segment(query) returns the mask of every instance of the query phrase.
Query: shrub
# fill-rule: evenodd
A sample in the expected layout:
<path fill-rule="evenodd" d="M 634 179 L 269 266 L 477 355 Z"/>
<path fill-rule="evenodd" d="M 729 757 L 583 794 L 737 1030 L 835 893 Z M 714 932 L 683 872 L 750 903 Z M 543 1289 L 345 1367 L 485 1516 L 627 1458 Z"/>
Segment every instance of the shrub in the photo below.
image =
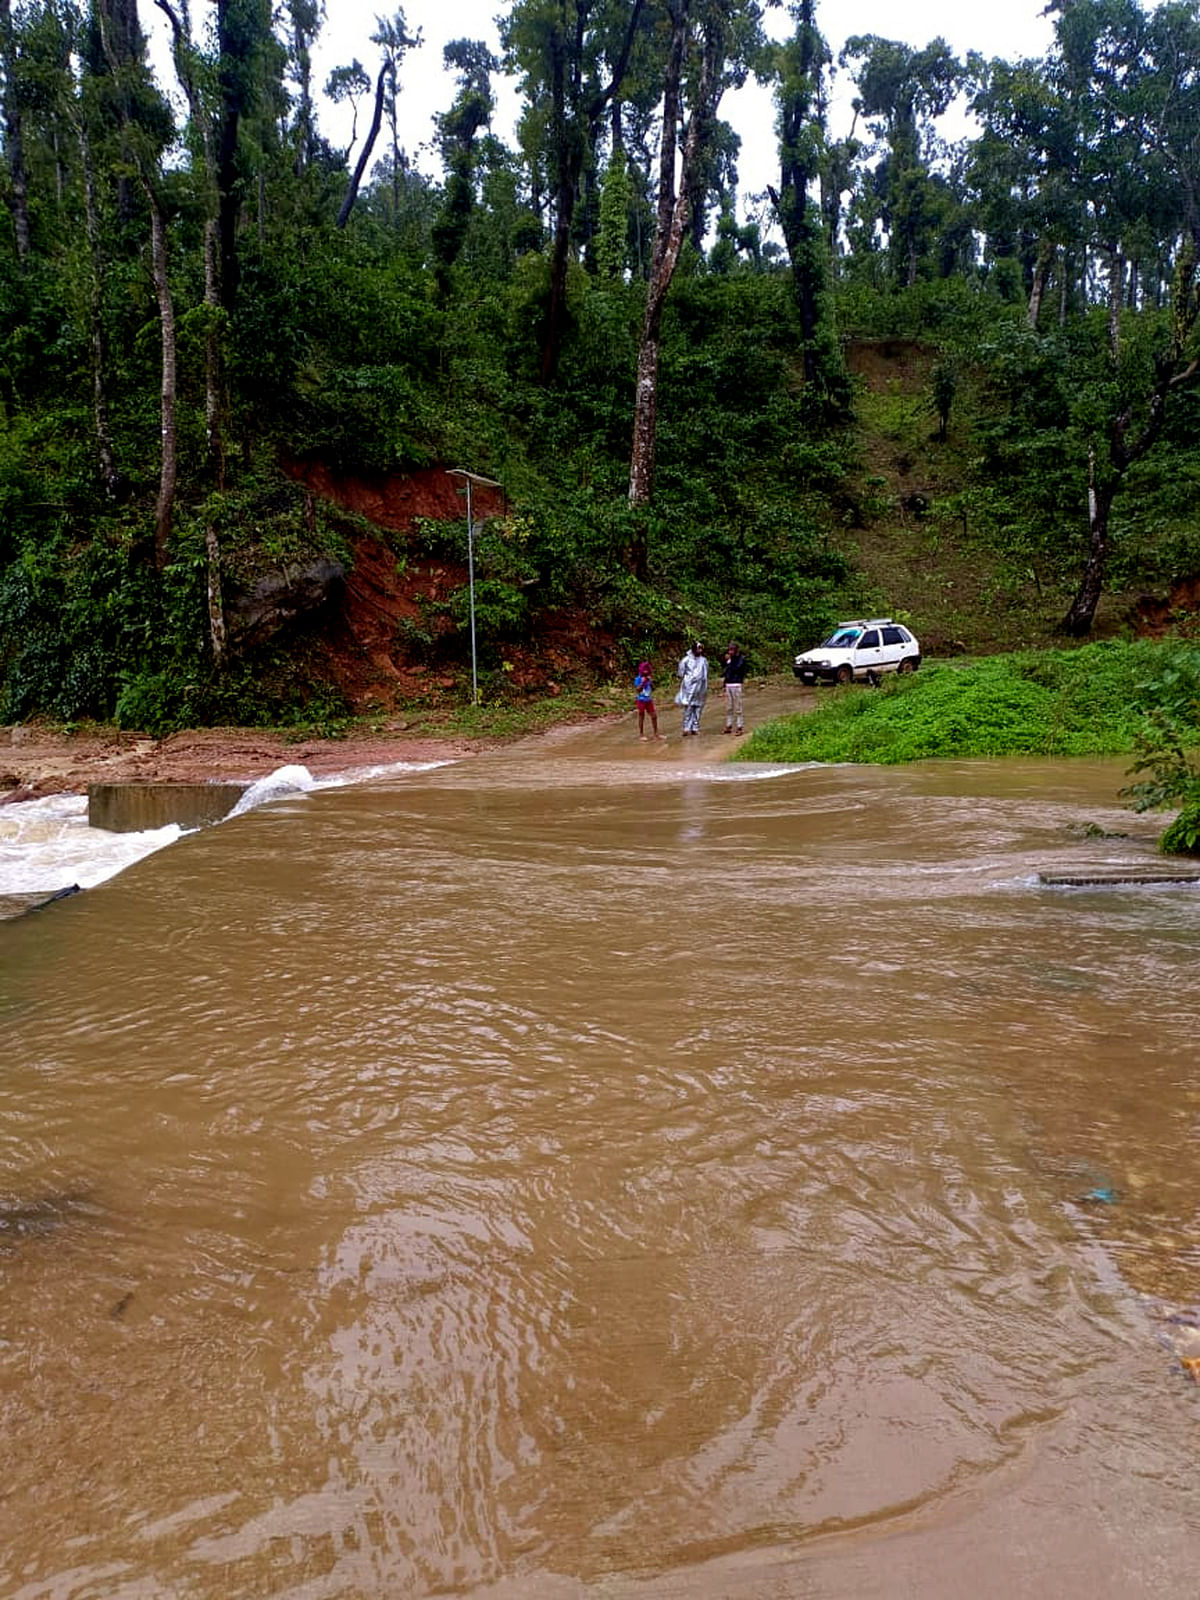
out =
<path fill-rule="evenodd" d="M 1146 671 L 1170 662 L 1175 648 L 1142 642 L 1089 645 L 1073 651 L 1053 651 L 989 658 L 960 667 L 932 666 L 912 679 L 889 679 L 877 693 L 853 689 L 834 693 L 828 703 L 810 715 L 783 719 L 758 730 L 738 753 L 738 759 L 892 764 L 935 757 L 987 757 L 1028 754 L 1057 756 L 1123 753 L 1134 749 L 1146 724 Z M 1200 700 L 1192 719 L 1183 722 L 1193 743 L 1200 739 Z"/>
<path fill-rule="evenodd" d="M 1184 805 L 1175 821 L 1165 830 L 1159 841 L 1159 848 L 1164 854 L 1189 855 L 1200 855 L 1200 799 L 1195 799 Z"/>

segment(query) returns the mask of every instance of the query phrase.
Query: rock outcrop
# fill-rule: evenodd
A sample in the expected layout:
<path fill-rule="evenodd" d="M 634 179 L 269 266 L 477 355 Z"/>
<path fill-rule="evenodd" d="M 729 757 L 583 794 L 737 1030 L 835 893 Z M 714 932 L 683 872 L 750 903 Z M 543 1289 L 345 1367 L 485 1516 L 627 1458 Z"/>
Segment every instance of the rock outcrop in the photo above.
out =
<path fill-rule="evenodd" d="M 346 573 L 342 564 L 328 557 L 320 557 L 305 564 L 267 573 L 244 590 L 230 585 L 224 600 L 224 613 L 231 647 L 244 652 L 268 639 L 292 622 L 311 617 L 340 604 L 345 593 Z"/>

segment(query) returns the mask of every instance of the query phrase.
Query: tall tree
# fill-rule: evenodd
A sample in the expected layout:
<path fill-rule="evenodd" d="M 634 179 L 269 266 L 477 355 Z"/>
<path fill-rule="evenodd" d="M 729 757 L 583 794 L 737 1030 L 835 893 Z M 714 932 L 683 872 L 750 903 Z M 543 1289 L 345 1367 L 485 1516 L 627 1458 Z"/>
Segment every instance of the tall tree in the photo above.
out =
<path fill-rule="evenodd" d="M 108 392 L 109 344 L 104 313 L 103 293 L 106 265 L 101 239 L 97 188 L 86 119 L 77 108 L 76 125 L 80 153 L 85 229 L 88 248 L 88 275 L 89 351 L 91 367 L 93 415 L 100 477 L 106 494 L 111 500 L 116 498 L 125 480 L 118 467 L 113 443 Z"/>
<path fill-rule="evenodd" d="M 508 61 L 520 70 L 531 115 L 545 133 L 548 174 L 552 187 L 554 224 L 548 306 L 542 335 L 540 369 L 544 382 L 556 375 L 566 323 L 567 285 L 576 209 L 581 195 L 584 172 L 590 162 L 594 167 L 596 147 L 606 110 L 621 90 L 643 14 L 644 0 L 633 0 L 625 7 L 616 0 L 518 0 L 501 28 Z M 617 43 L 610 59 L 604 48 L 615 38 Z"/>
<path fill-rule="evenodd" d="M 160 478 L 155 517 L 154 549 L 156 566 L 161 573 L 167 563 L 178 475 L 177 404 L 177 353 L 174 303 L 170 281 L 167 239 L 168 214 L 161 173 L 162 153 L 174 134 L 167 107 L 151 81 L 144 59 L 145 43 L 138 21 L 136 0 L 97 0 L 94 20 L 101 52 L 111 78 L 112 103 L 119 123 L 124 151 L 131 163 L 149 210 L 151 237 L 151 271 L 159 312 L 161 351 L 160 414 Z"/>
<path fill-rule="evenodd" d="M 599 231 L 595 248 L 597 271 L 600 278 L 610 280 L 620 278 L 626 266 L 632 189 L 624 149 L 618 145 L 613 152 L 606 170 L 601 190 L 599 209 Z"/>
<path fill-rule="evenodd" d="M 138 121 L 149 126 L 155 94 L 144 66 L 145 39 L 141 29 L 137 0 L 93 0 L 84 39 L 84 63 L 96 87 L 95 110 L 118 126 L 123 142 Z M 135 155 L 125 148 L 122 161 L 115 163 L 119 223 L 126 228 L 132 223 L 136 207 L 135 194 L 141 183 L 133 174 Z"/>
<path fill-rule="evenodd" d="M 737 160 L 741 149 L 741 139 L 732 126 L 723 119 L 714 118 L 707 138 L 702 145 L 692 174 L 688 205 L 687 237 L 693 250 L 698 254 L 702 252 L 712 209 L 726 210 L 735 205 L 738 180 Z"/>
<path fill-rule="evenodd" d="M 205 421 L 207 452 L 213 478 L 218 487 L 224 488 L 224 453 L 222 420 L 222 326 L 225 315 L 221 306 L 219 250 L 219 203 L 215 153 L 216 131 L 213 109 L 205 93 L 203 67 L 190 32 L 190 16 L 185 5 L 178 7 L 169 0 L 154 0 L 171 23 L 174 64 L 187 99 L 191 125 L 200 148 L 200 182 L 203 216 L 203 265 L 205 316 Z"/>
<path fill-rule="evenodd" d="M 445 191 L 443 204 L 432 229 L 432 247 L 439 288 L 444 297 L 449 291 L 449 273 L 462 247 L 474 201 L 474 165 L 476 137 L 490 120 L 494 104 L 490 77 L 500 64 L 483 42 L 461 39 L 449 42 L 443 49 L 444 64 L 456 73 L 458 92 L 452 107 L 437 120 L 437 136 L 445 170 Z"/>
<path fill-rule="evenodd" d="M 1014 64 L 994 60 L 983 71 L 970 107 L 982 126 L 980 136 L 972 143 L 967 160 L 967 182 L 973 198 L 976 223 L 986 235 L 988 252 L 995 259 L 1016 253 L 1026 238 L 1032 242 L 1033 255 L 1028 278 L 1028 324 L 1036 330 L 1050 271 L 1069 248 L 1084 248 L 1087 204 L 1079 167 L 1079 120 L 1074 106 L 1041 61 L 1025 61 Z"/>
<path fill-rule="evenodd" d="M 1107 371 L 1090 396 L 1088 438 L 1088 548 L 1083 573 L 1062 627 L 1076 637 L 1090 631 L 1104 585 L 1110 545 L 1111 512 L 1131 467 L 1146 456 L 1162 436 L 1171 405 L 1200 378 L 1200 8 L 1191 0 L 1145 12 L 1131 0 L 1070 0 L 1062 7 L 1056 27 L 1059 55 L 1057 69 L 1074 88 L 1086 84 L 1084 154 L 1079 166 L 1093 207 L 1097 240 L 1109 259 Z M 1139 226 L 1158 241 L 1172 267 L 1166 305 L 1135 338 L 1127 335 L 1122 286 L 1125 239 Z"/>
<path fill-rule="evenodd" d="M 18 48 L 11 12 L 11 0 L 0 0 L 0 98 L 0 109 L 2 113 L 5 155 L 9 174 L 9 204 L 12 216 L 18 259 L 23 263 L 29 255 L 30 233 L 28 199 L 28 183 L 25 165 L 22 110 L 20 100 Z"/>
<path fill-rule="evenodd" d="M 200 178 L 203 213 L 203 264 L 205 319 L 205 433 L 210 472 L 218 490 L 225 487 L 224 431 L 222 425 L 223 399 L 223 327 L 225 316 L 220 304 L 217 180 L 214 151 L 216 132 L 211 108 L 202 85 L 202 65 L 190 33 L 190 15 L 185 2 L 177 10 L 170 0 L 154 0 L 171 24 L 175 67 L 187 99 L 191 124 L 201 152 Z M 227 643 L 221 576 L 221 552 L 216 530 L 211 521 L 206 525 L 207 591 L 210 645 L 214 664 L 219 670 L 225 663 Z M 157 229 L 155 235 L 156 254 L 166 252 Z"/>
<path fill-rule="evenodd" d="M 393 97 L 398 93 L 397 79 L 400 64 L 408 50 L 420 44 L 420 30 L 414 36 L 408 33 L 404 10 L 399 9 L 389 18 L 377 17 L 377 27 L 371 38 L 381 49 L 381 63 L 377 74 L 372 119 L 337 218 L 337 227 L 344 230 L 349 220 L 381 127 L 389 86 Z"/>
<path fill-rule="evenodd" d="M 805 381 L 811 385 L 818 375 L 816 333 L 826 294 L 825 248 L 819 208 L 810 191 L 818 177 L 824 136 L 820 79 L 831 59 L 828 48 L 815 23 L 815 0 L 800 0 L 790 8 L 795 26 L 793 37 L 776 49 L 776 91 L 781 170 L 779 189 L 768 187 L 791 262 L 793 290 L 801 324 Z"/>
<path fill-rule="evenodd" d="M 656 448 L 660 350 L 663 313 L 683 240 L 695 167 L 711 129 L 737 53 L 743 60 L 758 38 L 759 9 L 752 3 L 737 7 L 724 0 L 666 0 L 671 31 L 663 82 L 659 176 L 653 253 L 638 353 L 628 497 L 632 508 L 645 508 L 653 498 Z M 634 569 L 644 575 L 647 555 L 643 532 L 634 550 Z M 686 111 L 677 189 L 676 172 L 680 133 Z"/>
<path fill-rule="evenodd" d="M 842 64 L 857 63 L 855 109 L 863 114 L 874 133 L 886 142 L 886 153 L 876 173 L 895 284 L 911 284 L 916 281 L 919 261 L 930 242 L 938 208 L 929 168 L 928 149 L 933 121 L 945 111 L 965 80 L 964 68 L 940 37 L 919 50 L 873 34 L 848 38 L 839 58 Z"/>
<path fill-rule="evenodd" d="M 298 175 L 311 164 L 317 147 L 317 142 L 312 93 L 312 50 L 318 36 L 325 13 L 325 0 L 286 0 L 288 42 L 291 71 L 297 88 L 293 133 L 295 169 Z"/>
<path fill-rule="evenodd" d="M 217 216 L 221 306 L 229 314 L 237 304 L 239 284 L 238 224 L 245 193 L 245 177 L 240 158 L 239 144 L 243 123 L 255 109 L 261 92 L 260 59 L 272 40 L 270 0 L 216 0 L 216 23 L 218 100 L 216 150 Z"/>

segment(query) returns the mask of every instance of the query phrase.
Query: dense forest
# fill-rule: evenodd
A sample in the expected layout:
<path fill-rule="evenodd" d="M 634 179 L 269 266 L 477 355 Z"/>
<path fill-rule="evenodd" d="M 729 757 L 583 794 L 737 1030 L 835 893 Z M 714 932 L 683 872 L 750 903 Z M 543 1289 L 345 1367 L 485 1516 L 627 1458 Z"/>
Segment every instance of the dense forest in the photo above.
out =
<path fill-rule="evenodd" d="M 423 49 L 402 11 L 377 18 L 356 59 L 314 82 L 323 0 L 152 0 L 172 39 L 170 69 L 153 70 L 137 0 L 0 0 L 0 718 L 101 716 L 156 730 L 207 720 L 303 719 L 315 705 L 381 703 L 460 684 L 466 648 L 468 528 L 447 467 L 481 474 L 473 552 L 484 694 L 498 696 L 579 671 L 611 671 L 694 630 L 750 639 L 759 665 L 777 663 L 848 608 L 887 606 L 910 619 L 932 651 L 1034 641 L 1122 627 L 1133 595 L 1158 625 L 1198 608 L 1200 570 L 1200 7 L 1196 1 L 1057 0 L 1053 45 L 1043 60 L 958 59 L 946 44 L 853 36 L 834 60 L 810 0 L 768 10 L 754 0 L 513 0 L 501 18 L 501 55 L 465 37 L 444 49 L 457 89 L 436 122 L 440 176 L 420 171 L 402 144 L 404 77 Z M 726 96 L 752 76 L 772 87 L 779 168 L 766 194 L 742 196 Z M 499 75 L 519 83 L 522 110 L 511 145 L 491 130 Z M 328 101 L 353 112 L 350 144 L 339 149 L 320 130 Z M 853 125 L 831 125 L 833 77 L 853 87 Z M 966 138 L 944 136 L 950 108 L 969 111 Z"/>

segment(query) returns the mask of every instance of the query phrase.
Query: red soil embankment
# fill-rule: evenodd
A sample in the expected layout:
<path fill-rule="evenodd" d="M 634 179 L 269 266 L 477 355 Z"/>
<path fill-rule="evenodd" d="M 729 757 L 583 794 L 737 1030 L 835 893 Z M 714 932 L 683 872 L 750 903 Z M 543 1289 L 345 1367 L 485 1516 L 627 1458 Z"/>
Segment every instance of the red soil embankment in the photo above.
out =
<path fill-rule="evenodd" d="M 321 644 L 327 672 L 357 711 L 433 701 L 462 689 L 463 649 L 443 605 L 469 581 L 466 564 L 404 548 L 419 521 L 463 521 L 467 510 L 461 481 L 443 467 L 424 468 L 408 474 L 359 475 L 336 471 L 319 461 L 287 462 L 287 472 L 317 496 L 361 516 L 393 537 L 354 536 L 353 569 L 348 575 L 344 607 Z M 619 664 L 611 638 L 577 607 L 538 612 L 535 638 L 503 644 L 506 682 L 513 689 L 554 693 L 557 680 L 580 668 L 606 676 Z M 507 514 L 504 491 L 477 484 L 472 491 L 472 515 L 477 523 Z"/>
<path fill-rule="evenodd" d="M 423 468 L 407 474 L 362 475 L 339 472 L 318 461 L 293 461 L 284 465 L 289 474 L 319 496 L 367 519 L 380 528 L 410 533 L 419 518 L 441 521 L 466 520 L 465 480 L 454 476 L 444 467 Z M 472 513 L 475 520 L 488 519 L 506 514 L 507 503 L 502 489 L 476 484 L 472 491 Z"/>

